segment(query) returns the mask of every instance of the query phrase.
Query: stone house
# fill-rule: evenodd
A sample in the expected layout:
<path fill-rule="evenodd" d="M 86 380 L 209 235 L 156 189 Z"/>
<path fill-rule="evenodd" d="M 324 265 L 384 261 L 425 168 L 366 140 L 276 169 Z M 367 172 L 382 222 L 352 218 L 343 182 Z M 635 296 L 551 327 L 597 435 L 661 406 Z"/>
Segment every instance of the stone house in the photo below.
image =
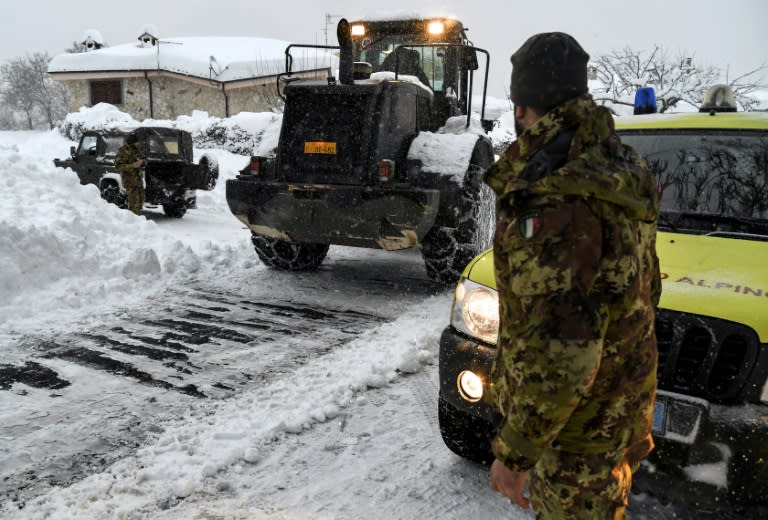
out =
<path fill-rule="evenodd" d="M 82 53 L 57 55 L 49 65 L 48 72 L 53 78 L 69 87 L 71 102 L 70 111 L 75 112 L 81 107 L 89 107 L 101 102 L 112 104 L 136 119 L 174 119 L 182 115 L 191 115 L 193 111 L 204 111 L 215 117 L 228 117 L 243 111 L 258 112 L 275 110 L 282 105 L 277 92 L 277 78 L 285 69 L 285 50 L 289 43 L 279 40 L 250 37 L 193 37 L 160 39 L 144 31 L 138 38 L 139 42 L 99 48 Z M 324 51 L 304 52 L 300 57 L 294 52 L 292 72 L 298 77 L 324 79 L 339 67 L 337 57 Z"/>

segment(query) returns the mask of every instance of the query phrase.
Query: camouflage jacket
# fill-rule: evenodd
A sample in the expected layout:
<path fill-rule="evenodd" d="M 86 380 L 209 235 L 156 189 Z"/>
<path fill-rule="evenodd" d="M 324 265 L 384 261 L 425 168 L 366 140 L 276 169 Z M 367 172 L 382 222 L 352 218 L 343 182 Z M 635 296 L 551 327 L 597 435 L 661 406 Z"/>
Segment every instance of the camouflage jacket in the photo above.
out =
<path fill-rule="evenodd" d="M 500 327 L 497 355 L 491 378 L 490 399 L 504 417 L 492 445 L 495 457 L 519 472 L 533 468 L 543 451 L 551 447 L 578 454 L 623 454 L 628 449 L 637 462 L 653 448 L 650 432 L 656 385 L 657 355 L 653 311 L 658 302 L 661 287 L 655 243 L 658 204 L 654 182 L 643 160 L 616 136 L 611 114 L 586 94 L 554 108 L 510 146 L 486 174 L 486 181 L 497 194 L 497 226 L 494 242 L 494 260 L 500 303 Z"/>
<path fill-rule="evenodd" d="M 143 168 L 135 168 L 130 165 L 136 161 L 145 159 L 143 153 L 136 147 L 129 144 L 125 144 L 119 149 L 115 159 L 115 166 L 122 176 L 135 176 L 141 179 L 141 173 Z"/>

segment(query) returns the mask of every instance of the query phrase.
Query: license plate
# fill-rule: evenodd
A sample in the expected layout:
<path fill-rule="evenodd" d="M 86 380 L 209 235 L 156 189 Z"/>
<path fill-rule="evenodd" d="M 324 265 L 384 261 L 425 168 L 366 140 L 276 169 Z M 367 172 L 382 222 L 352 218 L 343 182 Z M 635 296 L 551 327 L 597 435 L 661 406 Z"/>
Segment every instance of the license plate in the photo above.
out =
<path fill-rule="evenodd" d="M 336 155 L 336 142 L 305 142 L 304 147 L 304 154 L 313 154 Z"/>
<path fill-rule="evenodd" d="M 665 434 L 666 406 L 666 402 L 657 399 L 654 406 L 653 417 L 653 422 L 652 429 L 654 433 L 661 434 Z"/>

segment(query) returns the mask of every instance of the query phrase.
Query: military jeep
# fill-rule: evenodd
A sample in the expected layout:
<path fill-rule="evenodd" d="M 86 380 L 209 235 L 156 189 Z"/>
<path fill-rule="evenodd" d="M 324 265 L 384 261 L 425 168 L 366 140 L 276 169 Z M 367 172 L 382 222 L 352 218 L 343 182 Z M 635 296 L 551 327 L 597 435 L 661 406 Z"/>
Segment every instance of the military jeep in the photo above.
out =
<path fill-rule="evenodd" d="M 147 159 L 145 169 L 145 203 L 151 205 L 161 205 L 166 215 L 170 217 L 181 218 L 188 209 L 196 207 L 195 189 L 211 191 L 215 187 L 218 177 L 218 166 L 215 158 L 204 155 L 196 165 L 193 161 L 193 151 L 191 134 L 184 130 L 162 127 L 140 127 L 114 130 L 92 130 L 84 132 L 77 147 L 71 147 L 71 156 L 66 159 L 54 159 L 54 164 L 59 167 L 72 169 L 78 176 L 82 185 L 93 184 L 99 188 L 103 199 L 122 208 L 127 208 L 126 196 L 119 173 L 115 166 L 115 157 L 129 133 L 135 133 L 139 139 L 140 148 Z"/>

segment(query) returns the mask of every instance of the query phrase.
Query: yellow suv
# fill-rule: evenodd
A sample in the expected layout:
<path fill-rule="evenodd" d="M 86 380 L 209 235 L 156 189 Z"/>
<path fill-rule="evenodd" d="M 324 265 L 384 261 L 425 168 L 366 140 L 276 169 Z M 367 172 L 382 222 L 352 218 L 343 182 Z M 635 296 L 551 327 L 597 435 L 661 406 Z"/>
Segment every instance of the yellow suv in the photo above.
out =
<path fill-rule="evenodd" d="M 679 475 L 724 489 L 731 498 L 751 503 L 765 502 L 768 490 L 768 112 L 735 112 L 735 106 L 718 101 L 698 113 L 634 115 L 615 118 L 621 141 L 632 146 L 645 157 L 656 178 L 662 196 L 657 245 L 663 280 L 663 291 L 656 326 L 659 354 L 658 389 L 653 428 L 657 448 L 649 459 L 659 467 L 673 467 Z M 484 252 L 467 266 L 457 286 L 448 325 L 440 340 L 439 368 L 440 378 L 439 413 L 441 434 L 448 448 L 462 456 L 486 463 L 490 458 L 489 444 L 498 416 L 484 401 L 498 330 L 498 303 L 491 251 Z"/>

